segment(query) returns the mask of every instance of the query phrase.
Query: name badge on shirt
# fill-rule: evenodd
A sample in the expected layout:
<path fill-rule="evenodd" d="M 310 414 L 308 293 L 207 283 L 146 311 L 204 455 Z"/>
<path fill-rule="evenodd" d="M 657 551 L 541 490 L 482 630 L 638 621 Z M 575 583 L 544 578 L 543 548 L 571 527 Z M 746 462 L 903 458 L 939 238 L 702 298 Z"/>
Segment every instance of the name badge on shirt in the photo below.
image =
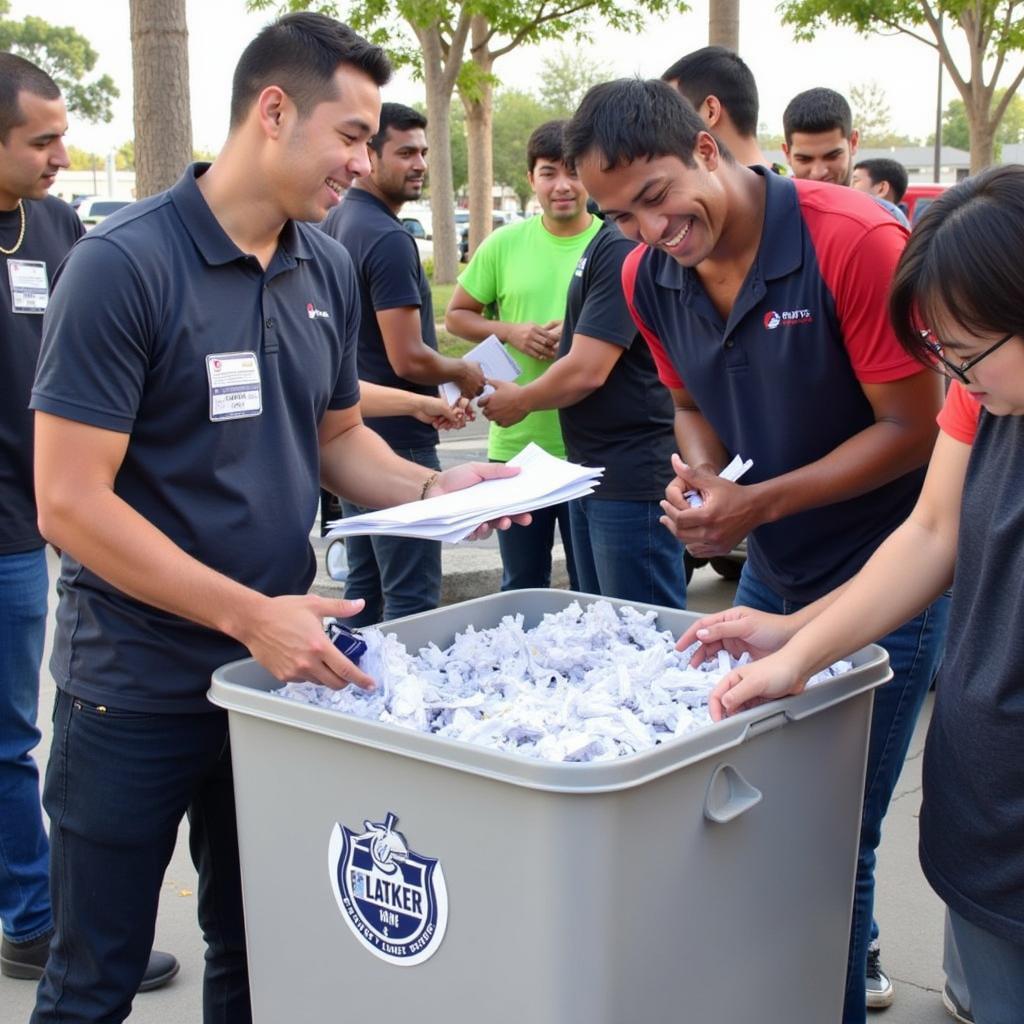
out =
<path fill-rule="evenodd" d="M 232 352 L 206 355 L 206 360 L 210 391 L 210 420 L 214 422 L 232 419 L 259 416 L 262 411 L 261 379 L 258 360 L 254 352 Z"/>
<path fill-rule="evenodd" d="M 47 308 L 49 297 L 49 288 L 46 264 L 42 261 L 7 260 L 12 300 L 12 312 L 17 313 L 42 315 Z"/>

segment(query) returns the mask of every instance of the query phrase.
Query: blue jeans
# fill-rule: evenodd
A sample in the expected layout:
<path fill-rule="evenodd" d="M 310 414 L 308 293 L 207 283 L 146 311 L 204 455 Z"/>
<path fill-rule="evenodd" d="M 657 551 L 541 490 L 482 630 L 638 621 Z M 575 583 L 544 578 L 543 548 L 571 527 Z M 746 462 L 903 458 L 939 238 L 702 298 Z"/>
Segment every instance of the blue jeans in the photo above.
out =
<path fill-rule="evenodd" d="M 552 549 L 554 542 L 554 531 L 557 524 L 565 553 L 570 589 L 580 590 L 573 551 L 572 536 L 568 502 L 532 511 L 532 522 L 527 526 L 513 525 L 510 529 L 497 533 L 503 568 L 501 591 L 551 587 Z"/>
<path fill-rule="evenodd" d="M 1024 946 L 998 936 L 968 921 L 950 909 L 949 919 L 970 997 L 970 1010 L 976 1024 L 1020 1024 L 1024 1019 Z"/>
<path fill-rule="evenodd" d="M 59 691 L 55 702 L 53 739 L 43 800 L 51 822 L 51 889 L 56 932 L 30 1024 L 68 1023 L 116 1024 L 127 1017 L 152 948 L 161 884 L 174 848 L 181 818 L 188 813 L 190 853 L 199 875 L 198 918 L 206 944 L 203 1007 L 204 1024 L 251 1024 L 234 798 L 226 713 L 148 714 L 95 705 Z"/>
<path fill-rule="evenodd" d="M 877 642 L 888 651 L 894 678 L 874 692 L 851 931 L 843 1018 L 843 1024 L 862 1024 L 866 1020 L 865 981 L 867 946 L 878 930 L 873 918 L 875 852 L 881 837 L 881 826 L 905 758 L 920 709 L 941 660 L 949 611 L 949 596 L 942 596 L 916 617 Z M 734 602 L 774 613 L 790 614 L 804 606 L 782 598 L 754 576 L 748 562 L 744 567 Z"/>
<path fill-rule="evenodd" d="M 442 570 L 440 542 L 395 536 L 354 536 L 345 539 L 349 571 L 345 586 L 345 598 L 350 599 L 362 598 L 366 603 L 362 612 L 345 621 L 351 626 L 364 626 L 437 608 L 440 602 Z M 397 454 L 410 461 L 434 470 L 441 470 L 436 447 L 396 450 Z M 345 518 L 364 513 L 368 509 L 343 501 L 342 507 Z"/>
<path fill-rule="evenodd" d="M 40 807 L 38 769 L 30 754 L 41 738 L 36 724 L 39 692 L 39 673 L 44 641 L 47 610 L 47 572 L 44 548 L 22 553 L 0 556 L 0 918 L 5 936 L 16 942 L 29 941 L 46 933 L 52 926 L 48 886 L 48 846 Z"/>
<path fill-rule="evenodd" d="M 683 609 L 686 605 L 686 585 L 682 544 L 658 521 L 662 513 L 657 501 L 625 500 L 608 500 L 585 497 L 569 502 L 572 543 L 580 590 L 604 596 Z"/>

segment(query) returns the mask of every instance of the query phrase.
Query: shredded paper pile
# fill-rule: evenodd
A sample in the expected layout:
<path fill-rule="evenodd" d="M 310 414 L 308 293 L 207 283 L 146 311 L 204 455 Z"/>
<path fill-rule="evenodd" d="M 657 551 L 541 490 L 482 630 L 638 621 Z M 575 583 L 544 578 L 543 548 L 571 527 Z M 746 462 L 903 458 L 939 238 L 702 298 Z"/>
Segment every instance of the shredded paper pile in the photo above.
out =
<path fill-rule="evenodd" d="M 361 632 L 368 648 L 359 665 L 378 683 L 372 694 L 353 686 L 338 691 L 314 683 L 291 683 L 275 691 L 279 696 L 360 717 L 462 740 L 537 759 L 560 762 L 603 761 L 642 751 L 711 723 L 707 696 L 725 673 L 749 660 L 745 654 L 738 662 L 724 652 L 698 669 L 688 667 L 693 650 L 675 651 L 673 634 L 655 627 L 656 614 L 598 601 L 583 608 L 575 601 L 558 613 L 545 615 L 540 625 L 526 631 L 522 614 L 505 617 L 497 627 L 478 630 L 469 625 L 445 651 L 432 644 L 413 656 L 396 638 L 375 627 Z M 811 680 L 818 683 L 850 669 L 850 662 L 838 662 Z"/>

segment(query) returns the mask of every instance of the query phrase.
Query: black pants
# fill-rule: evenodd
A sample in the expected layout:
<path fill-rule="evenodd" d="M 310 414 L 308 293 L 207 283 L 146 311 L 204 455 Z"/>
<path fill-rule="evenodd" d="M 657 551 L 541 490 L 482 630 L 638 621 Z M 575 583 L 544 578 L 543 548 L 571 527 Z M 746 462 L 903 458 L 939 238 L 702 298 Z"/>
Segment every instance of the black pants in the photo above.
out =
<path fill-rule="evenodd" d="M 189 815 L 191 856 L 199 874 L 198 917 L 207 946 L 203 1002 L 204 1024 L 247 1024 L 251 1022 L 233 789 L 226 714 L 221 711 L 199 714 L 146 714 L 96 706 L 58 691 L 54 715 L 54 731 L 43 802 L 51 821 L 51 894 L 56 933 L 31 1024 L 115 1024 L 127 1018 L 152 947 L 160 890 L 183 814 Z"/>

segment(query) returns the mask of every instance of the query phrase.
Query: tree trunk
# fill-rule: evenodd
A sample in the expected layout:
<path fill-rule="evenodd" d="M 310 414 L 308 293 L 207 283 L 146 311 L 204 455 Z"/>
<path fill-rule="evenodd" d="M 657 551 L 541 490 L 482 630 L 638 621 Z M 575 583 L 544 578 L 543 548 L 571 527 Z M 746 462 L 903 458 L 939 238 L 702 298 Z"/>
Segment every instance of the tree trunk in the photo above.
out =
<path fill-rule="evenodd" d="M 469 98 L 462 97 L 466 113 L 469 196 L 469 250 L 470 256 L 492 229 L 493 213 L 493 155 L 492 144 L 493 88 L 491 78 L 493 62 L 486 40 L 490 25 L 484 15 L 474 15 L 471 25 L 471 56 L 478 72 L 477 92 Z"/>
<path fill-rule="evenodd" d="M 458 265 L 455 234 L 450 127 L 450 109 L 453 87 L 446 83 L 442 60 L 440 43 L 436 30 L 429 29 L 418 33 L 424 53 L 424 81 L 428 114 L 427 137 L 429 152 L 429 177 L 434 269 L 433 281 L 437 284 L 450 284 L 456 280 Z M 444 311 L 436 310 L 437 316 L 442 316 Z"/>
<path fill-rule="evenodd" d="M 172 186 L 192 159 L 187 22 L 185 0 L 129 0 L 133 71 L 136 178 L 136 198 L 143 198 Z"/>
<path fill-rule="evenodd" d="M 985 103 L 980 109 L 968 108 L 968 120 L 970 144 L 970 173 L 973 175 L 990 166 L 995 162 L 995 137 L 998 124 L 991 119 L 989 104 Z"/>
<path fill-rule="evenodd" d="M 735 52 L 739 52 L 739 0 L 710 0 L 709 17 L 709 44 L 727 47 Z"/>

